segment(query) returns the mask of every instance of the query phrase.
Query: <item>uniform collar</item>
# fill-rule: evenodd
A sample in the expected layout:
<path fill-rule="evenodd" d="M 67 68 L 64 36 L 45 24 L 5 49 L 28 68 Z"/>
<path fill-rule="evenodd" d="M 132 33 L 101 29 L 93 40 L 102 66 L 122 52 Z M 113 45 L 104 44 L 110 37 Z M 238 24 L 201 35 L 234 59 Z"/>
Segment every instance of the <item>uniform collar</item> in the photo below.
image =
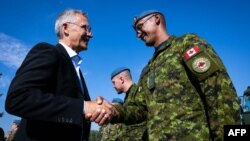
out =
<path fill-rule="evenodd" d="M 155 52 L 163 46 L 166 41 L 166 40 L 161 43 L 159 43 L 161 44 L 156 47 L 155 48 Z"/>
<path fill-rule="evenodd" d="M 154 60 L 155 57 L 158 56 L 159 52 L 160 53 L 169 47 L 170 47 L 170 46 L 172 42 L 175 37 L 176 36 L 170 36 L 168 39 L 163 42 L 157 47 L 159 49 L 155 50 L 155 51 L 151 60 L 151 61 Z"/>

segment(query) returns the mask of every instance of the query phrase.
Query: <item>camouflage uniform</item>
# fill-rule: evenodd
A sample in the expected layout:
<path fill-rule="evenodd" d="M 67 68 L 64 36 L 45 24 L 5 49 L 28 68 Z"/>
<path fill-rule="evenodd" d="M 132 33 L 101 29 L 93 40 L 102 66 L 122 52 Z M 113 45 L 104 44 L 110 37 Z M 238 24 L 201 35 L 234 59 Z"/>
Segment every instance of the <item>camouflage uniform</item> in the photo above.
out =
<path fill-rule="evenodd" d="M 205 41 L 194 34 L 189 34 L 179 37 L 172 36 L 162 44 L 158 50 L 154 54 L 152 58 L 144 68 L 140 77 L 138 84 L 138 89 L 136 95 L 128 106 L 124 108 L 117 106 L 120 115 L 118 120 L 129 123 L 147 119 L 147 124 L 148 138 L 150 141 L 175 140 L 195 140 L 199 141 L 206 140 L 223 140 L 223 125 L 230 124 L 240 124 L 240 108 L 235 89 L 221 60 L 209 44 Z"/>
<path fill-rule="evenodd" d="M 100 131 L 101 137 L 101 141 L 120 141 L 119 138 L 120 138 L 120 134 L 122 130 L 122 124 L 120 123 L 113 124 L 109 123 L 109 124 L 104 125 L 101 127 L 99 133 Z"/>
<path fill-rule="evenodd" d="M 146 133 L 146 121 L 134 124 L 128 124 L 130 125 L 119 123 L 111 123 L 102 127 L 101 126 L 100 132 L 102 136 L 101 140 L 104 141 L 141 141 L 142 139 L 143 134 Z M 126 95 L 123 106 L 127 107 L 126 106 L 129 101 L 130 102 L 132 97 L 134 96 L 137 89 L 136 85 L 134 83 L 129 89 Z"/>
<path fill-rule="evenodd" d="M 135 124 L 124 124 L 123 129 L 124 127 L 123 133 L 121 133 L 122 135 L 122 139 L 123 137 L 124 141 L 141 141 L 144 134 L 145 136 L 146 132 L 146 125 L 147 127 L 146 121 L 142 121 L 144 122 L 140 122 Z M 126 94 L 125 100 L 123 101 L 125 101 L 123 106 L 126 107 L 132 100 L 135 95 L 137 88 L 136 84 L 133 84 L 130 88 Z"/>

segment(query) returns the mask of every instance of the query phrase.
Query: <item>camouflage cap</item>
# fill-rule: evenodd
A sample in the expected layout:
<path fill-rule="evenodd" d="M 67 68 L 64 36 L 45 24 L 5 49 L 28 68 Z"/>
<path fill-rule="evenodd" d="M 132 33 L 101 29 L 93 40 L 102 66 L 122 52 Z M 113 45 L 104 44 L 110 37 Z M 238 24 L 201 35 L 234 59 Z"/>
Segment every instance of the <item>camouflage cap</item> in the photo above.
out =
<path fill-rule="evenodd" d="M 111 79 L 120 73 L 126 70 L 130 71 L 130 69 L 125 67 L 120 67 L 116 69 L 111 73 Z"/>
<path fill-rule="evenodd" d="M 143 11 L 143 12 L 135 16 L 133 20 L 133 27 L 134 29 L 136 25 L 140 20 L 149 15 L 157 13 L 163 15 L 161 16 L 165 16 L 159 11 L 155 10 L 146 10 L 148 11 Z"/>

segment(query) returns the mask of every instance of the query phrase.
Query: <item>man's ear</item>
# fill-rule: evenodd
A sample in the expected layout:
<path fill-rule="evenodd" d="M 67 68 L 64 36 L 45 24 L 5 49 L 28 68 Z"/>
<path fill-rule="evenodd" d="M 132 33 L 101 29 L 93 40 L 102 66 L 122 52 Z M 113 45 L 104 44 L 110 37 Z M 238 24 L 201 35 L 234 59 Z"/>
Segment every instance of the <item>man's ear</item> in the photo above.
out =
<path fill-rule="evenodd" d="M 124 78 L 122 77 L 118 78 L 121 80 L 122 84 L 124 83 Z"/>
<path fill-rule="evenodd" d="M 67 22 L 66 24 L 65 22 L 62 26 L 62 30 L 61 28 L 63 34 L 67 36 L 69 35 L 68 26 Z"/>
<path fill-rule="evenodd" d="M 157 15 L 156 13 L 155 17 L 155 21 L 157 25 L 159 25 L 161 21 L 161 18 L 158 13 Z"/>

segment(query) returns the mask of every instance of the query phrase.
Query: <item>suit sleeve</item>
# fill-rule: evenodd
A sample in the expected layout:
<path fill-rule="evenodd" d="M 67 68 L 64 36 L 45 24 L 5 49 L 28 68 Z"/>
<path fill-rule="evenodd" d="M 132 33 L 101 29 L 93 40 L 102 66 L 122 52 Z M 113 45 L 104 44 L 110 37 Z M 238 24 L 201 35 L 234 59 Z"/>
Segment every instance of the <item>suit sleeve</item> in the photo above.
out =
<path fill-rule="evenodd" d="M 41 43 L 32 48 L 26 57 L 16 74 L 10 85 L 7 96 L 5 106 L 6 111 L 14 115 L 24 118 L 34 120 L 38 120 L 46 122 L 64 123 L 75 124 L 81 125 L 82 119 L 83 100 L 67 96 L 56 94 L 56 88 L 57 75 L 57 71 L 59 59 L 59 55 L 51 45 L 45 43 Z"/>

